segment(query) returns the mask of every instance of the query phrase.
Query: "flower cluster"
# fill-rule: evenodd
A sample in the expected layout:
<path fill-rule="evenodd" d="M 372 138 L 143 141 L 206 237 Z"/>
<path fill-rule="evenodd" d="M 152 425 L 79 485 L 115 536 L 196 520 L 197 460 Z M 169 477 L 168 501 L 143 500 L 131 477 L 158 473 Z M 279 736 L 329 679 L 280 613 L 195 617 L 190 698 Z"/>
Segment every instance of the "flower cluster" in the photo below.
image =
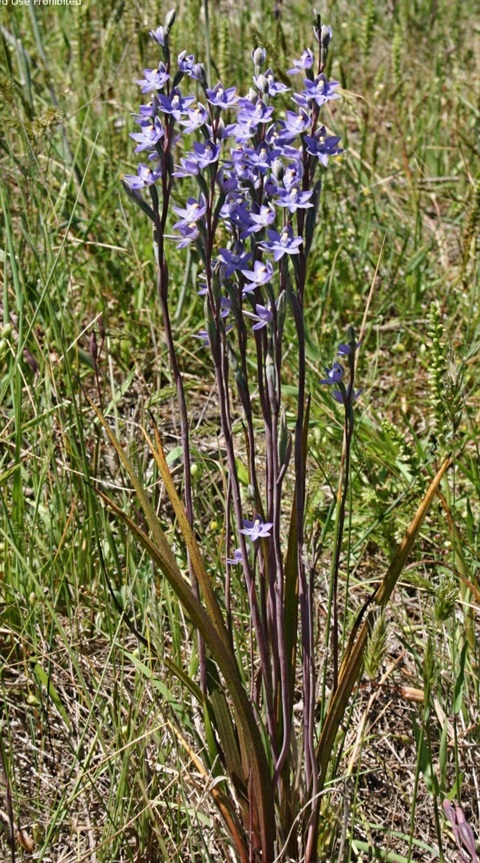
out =
<path fill-rule="evenodd" d="M 331 31 L 325 26 L 313 31 L 319 46 L 318 57 L 307 48 L 287 73 L 302 83 L 294 90 L 266 67 L 266 51 L 259 47 L 252 52 L 253 69 L 252 86 L 243 97 L 234 86 L 208 82 L 204 67 L 184 51 L 172 62 L 168 36 L 175 16 L 172 10 L 163 26 L 151 31 L 151 36 L 162 49 L 163 57 L 156 68 L 147 68 L 137 83 L 149 100 L 134 117 L 139 130 L 130 134 L 143 158 L 136 174 L 123 177 L 128 194 L 154 222 L 161 280 L 166 278 L 165 250 L 166 226 L 172 210 L 177 218 L 173 225 L 176 246 L 195 249 L 201 263 L 199 293 L 205 297 L 206 325 L 196 336 L 209 349 L 218 369 L 228 343 L 229 357 L 235 354 L 235 333 L 239 344 L 244 346 L 249 331 L 253 331 L 257 347 L 258 366 L 265 376 L 261 386 L 274 412 L 278 412 L 282 330 L 287 308 L 292 308 L 297 327 L 303 308 L 307 259 L 314 233 L 321 183 L 317 175 L 341 151 L 338 137 L 329 133 L 319 117 L 324 107 L 338 99 L 338 82 L 328 80 L 323 70 Z M 269 536 L 270 523 L 256 519 L 238 526 L 238 531 L 253 540 Z M 182 207 L 172 202 L 173 189 L 176 201 L 184 179 L 191 193 Z M 240 397 L 245 400 L 245 363 L 236 378 Z M 336 363 L 327 382 L 336 384 L 340 367 Z"/>

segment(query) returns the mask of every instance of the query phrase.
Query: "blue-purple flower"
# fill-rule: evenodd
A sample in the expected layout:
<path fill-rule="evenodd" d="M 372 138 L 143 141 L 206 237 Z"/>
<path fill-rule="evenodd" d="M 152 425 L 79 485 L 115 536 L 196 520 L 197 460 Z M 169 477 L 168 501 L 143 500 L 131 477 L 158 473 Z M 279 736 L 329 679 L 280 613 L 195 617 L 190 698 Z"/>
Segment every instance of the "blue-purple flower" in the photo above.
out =
<path fill-rule="evenodd" d="M 189 108 L 186 113 L 186 119 L 179 121 L 184 128 L 185 133 L 190 133 L 195 131 L 207 123 L 209 117 L 207 108 L 202 103 L 198 103 L 193 107 Z"/>
<path fill-rule="evenodd" d="M 269 228 L 267 232 L 269 239 L 260 244 L 260 247 L 269 252 L 274 254 L 274 261 L 277 262 L 286 254 L 299 254 L 299 248 L 303 242 L 303 237 L 299 236 L 294 236 L 291 225 L 286 225 L 280 233 Z"/>
<path fill-rule="evenodd" d="M 154 151 L 158 142 L 163 138 L 164 132 L 160 119 L 158 117 L 142 119 L 139 124 L 142 131 L 135 133 L 130 133 L 130 137 L 138 143 L 134 151 L 137 153 L 147 150 Z"/>
<path fill-rule="evenodd" d="M 252 256 L 250 253 L 245 252 L 244 246 L 241 242 L 237 242 L 233 249 L 220 248 L 218 260 L 224 265 L 224 278 L 230 278 L 235 271 L 240 271 L 246 267 Z"/>
<path fill-rule="evenodd" d="M 301 191 L 296 183 L 287 189 L 280 189 L 278 192 L 278 197 L 275 199 L 275 203 L 279 206 L 288 208 L 290 213 L 295 213 L 298 208 L 308 208 L 314 205 L 310 201 L 312 191 Z"/>
<path fill-rule="evenodd" d="M 226 562 L 230 565 L 235 565 L 243 563 L 243 556 L 241 548 L 236 548 L 238 549 L 235 549 L 233 558 L 227 558 Z"/>
<path fill-rule="evenodd" d="M 158 97 L 159 105 L 159 110 L 167 114 L 171 114 L 176 120 L 180 120 L 182 116 L 186 114 L 189 107 L 195 100 L 193 96 L 182 97 L 181 93 L 178 87 L 174 87 L 169 96 L 160 93 Z"/>
<path fill-rule="evenodd" d="M 253 270 L 243 269 L 241 271 L 244 276 L 250 283 L 250 284 L 244 287 L 243 292 L 244 294 L 252 292 L 256 288 L 267 283 L 272 279 L 273 273 L 273 266 L 271 262 L 267 260 L 266 262 L 255 261 Z"/>
<path fill-rule="evenodd" d="M 335 81 L 328 81 L 323 72 L 312 81 L 308 79 L 304 79 L 305 89 L 299 94 L 295 94 L 293 98 L 298 105 L 305 107 L 314 101 L 320 107 L 329 101 L 339 98 L 339 94 L 334 92 L 339 82 Z"/>
<path fill-rule="evenodd" d="M 165 85 L 170 78 L 166 68 L 163 62 L 160 62 L 157 69 L 144 69 L 144 79 L 135 81 L 141 88 L 141 92 L 145 94 L 154 91 L 162 90 Z"/>
<path fill-rule="evenodd" d="M 337 384 L 343 380 L 344 370 L 341 364 L 335 361 L 331 368 L 326 366 L 327 377 L 320 380 L 320 383 L 328 385 Z"/>
<path fill-rule="evenodd" d="M 144 164 L 140 163 L 137 170 L 137 175 L 124 175 L 123 179 L 131 189 L 138 190 L 154 184 L 162 175 L 160 167 L 157 169 L 153 169 Z"/>
<path fill-rule="evenodd" d="M 294 60 L 294 66 L 292 69 L 288 70 L 287 74 L 293 75 L 304 71 L 308 69 L 312 68 L 314 61 L 314 55 L 312 49 L 305 49 L 302 54 L 299 60 Z"/>
<path fill-rule="evenodd" d="M 256 304 L 255 309 L 255 313 L 244 310 L 243 314 L 249 317 L 256 322 L 252 328 L 252 329 L 256 331 L 261 329 L 267 325 L 273 323 L 273 313 L 270 307 L 259 304 Z"/>
<path fill-rule="evenodd" d="M 198 201 L 194 197 L 190 197 L 187 201 L 185 208 L 174 206 L 172 208 L 181 218 L 181 223 L 188 223 L 195 222 L 202 218 L 205 215 L 207 207 L 207 203 L 204 195 L 202 193 Z"/>
<path fill-rule="evenodd" d="M 242 239 L 253 233 L 256 233 L 262 230 L 269 225 L 272 224 L 275 218 L 275 208 L 270 204 L 259 207 L 255 204 L 249 214 L 249 219 L 250 223 L 246 230 L 241 235 Z"/>
<path fill-rule="evenodd" d="M 315 132 L 313 136 L 305 135 L 304 140 L 306 147 L 308 153 L 318 157 L 319 161 L 325 166 L 327 166 L 329 157 L 337 155 L 343 152 L 338 146 L 340 140 L 340 136 L 328 136 L 325 127 L 323 126 Z"/>
<path fill-rule="evenodd" d="M 260 538 L 265 538 L 270 536 L 271 530 L 273 523 L 264 522 L 258 515 L 254 521 L 247 520 L 243 520 L 243 528 L 240 532 L 250 538 L 254 542 Z"/>
<path fill-rule="evenodd" d="M 206 89 L 206 95 L 209 102 L 214 106 L 223 109 L 229 108 L 236 104 L 238 97 L 236 97 L 236 87 L 224 88 L 221 83 L 219 83 L 212 89 Z"/>

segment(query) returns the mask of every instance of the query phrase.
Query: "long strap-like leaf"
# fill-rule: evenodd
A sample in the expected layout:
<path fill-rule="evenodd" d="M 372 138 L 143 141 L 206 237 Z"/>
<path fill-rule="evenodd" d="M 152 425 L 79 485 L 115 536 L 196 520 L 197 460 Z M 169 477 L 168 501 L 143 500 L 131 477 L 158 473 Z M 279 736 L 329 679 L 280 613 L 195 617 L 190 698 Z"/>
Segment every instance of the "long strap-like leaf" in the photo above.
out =
<path fill-rule="evenodd" d="M 444 475 L 451 463 L 451 458 L 447 456 L 429 487 L 413 519 L 406 532 L 382 581 L 362 610 L 353 629 L 340 669 L 338 687 L 332 694 L 330 702 L 317 749 L 317 761 L 319 772 L 319 791 L 323 787 L 332 750 L 339 727 L 345 713 L 348 701 L 361 672 L 368 635 L 379 608 L 385 607 L 394 589 L 417 537 L 424 519 L 430 507 Z"/>
<path fill-rule="evenodd" d="M 117 439 L 100 410 L 89 400 L 97 416 L 132 483 L 152 534 L 153 540 L 135 524 L 134 529 L 135 534 L 169 582 L 189 616 L 194 626 L 201 634 L 225 681 L 226 689 L 232 700 L 239 737 L 244 774 L 252 790 L 251 803 L 254 808 L 253 815 L 257 826 L 262 852 L 262 859 L 267 863 L 274 858 L 274 835 L 275 815 L 271 776 L 261 737 L 250 702 L 243 686 L 236 661 L 229 644 L 226 632 L 221 633 L 217 627 L 219 621 L 214 622 L 194 593 L 187 579 L 182 575 L 150 501 L 125 451 Z"/>

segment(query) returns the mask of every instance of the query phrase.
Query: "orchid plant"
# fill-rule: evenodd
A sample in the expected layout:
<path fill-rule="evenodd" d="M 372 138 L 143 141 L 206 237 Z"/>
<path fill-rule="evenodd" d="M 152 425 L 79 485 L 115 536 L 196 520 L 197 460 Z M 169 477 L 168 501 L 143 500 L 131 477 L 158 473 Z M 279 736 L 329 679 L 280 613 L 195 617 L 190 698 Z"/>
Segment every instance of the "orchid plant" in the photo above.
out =
<path fill-rule="evenodd" d="M 310 404 L 306 386 L 305 315 L 309 255 L 318 219 L 323 170 L 341 151 L 339 138 L 320 120 L 323 108 L 339 99 L 339 82 L 328 80 L 324 71 L 332 33 L 314 9 L 313 32 L 317 50 L 306 49 L 288 72 L 297 87 L 276 79 L 262 47 L 252 51 L 253 77 L 249 94 L 240 97 L 235 87 L 207 81 L 204 67 L 184 51 L 173 62 L 169 37 L 176 17 L 174 9 L 151 35 L 161 51 L 161 61 L 137 82 L 148 100 L 134 117 L 139 130 L 131 135 L 143 160 L 135 174 L 123 177 L 124 190 L 153 223 L 160 306 L 180 419 L 183 472 L 182 488 L 179 492 L 169 470 L 159 431 L 145 435 L 169 496 L 187 552 L 189 581 L 184 575 L 162 529 L 161 523 L 125 452 L 98 410 L 97 414 L 136 491 L 149 528 L 148 534 L 111 500 L 104 498 L 146 549 L 177 594 L 199 636 L 199 679 L 166 660 L 204 712 L 205 744 L 198 760 L 216 779 L 211 792 L 222 815 L 238 859 L 244 863 L 318 859 L 320 808 L 338 728 L 361 668 L 367 634 L 375 614 L 388 600 L 446 465 L 433 482 L 387 574 L 360 613 L 345 652 L 340 656 L 336 597 L 354 423 L 356 357 L 360 346 L 352 327 L 320 384 L 328 386 L 344 412 L 344 446 L 341 463 L 332 575 L 333 615 L 330 634 L 333 669 L 331 689 L 320 712 L 315 651 L 314 576 L 306 567 L 305 540 L 306 469 Z M 168 259 L 172 241 L 181 249 L 188 247 L 199 261 L 198 292 L 204 302 L 205 326 L 196 334 L 208 357 L 215 380 L 226 465 L 223 597 L 197 533 L 187 400 L 171 316 Z M 296 336 L 296 395 L 293 421 L 288 422 L 284 389 L 284 328 L 290 315 Z M 248 492 L 244 491 L 238 473 L 238 440 L 233 417 L 241 409 L 248 464 Z M 240 615 L 232 585 L 241 586 L 249 611 L 248 622 Z M 177 204 L 186 183 L 184 206 Z M 303 706 L 294 714 L 295 700 Z"/>

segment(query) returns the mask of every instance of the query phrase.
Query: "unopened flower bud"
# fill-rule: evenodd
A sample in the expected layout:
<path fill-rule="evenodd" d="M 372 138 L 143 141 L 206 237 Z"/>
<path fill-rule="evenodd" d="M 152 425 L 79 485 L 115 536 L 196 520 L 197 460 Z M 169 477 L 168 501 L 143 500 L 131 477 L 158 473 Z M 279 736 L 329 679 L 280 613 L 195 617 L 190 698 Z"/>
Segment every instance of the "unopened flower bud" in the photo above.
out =
<path fill-rule="evenodd" d="M 320 57 L 321 65 L 324 66 L 326 62 L 328 53 L 328 48 L 330 41 L 332 37 L 332 28 L 326 25 L 322 25 L 320 32 L 320 36 L 319 40 L 320 46 Z"/>
<path fill-rule="evenodd" d="M 252 51 L 251 57 L 255 67 L 255 71 L 259 70 L 265 63 L 266 59 L 266 49 L 258 47 Z"/>
<path fill-rule="evenodd" d="M 264 95 L 268 92 L 269 82 L 265 75 L 260 74 L 255 78 L 255 82 L 260 92 Z"/>
<path fill-rule="evenodd" d="M 207 77 L 205 68 L 204 64 L 200 63 L 194 63 L 193 70 L 194 74 L 192 77 L 199 81 L 200 85 L 203 87 L 205 87 L 207 83 Z"/>
<path fill-rule="evenodd" d="M 247 97 L 249 101 L 253 104 L 255 104 L 258 100 L 258 95 L 254 89 L 249 87 L 249 91 Z"/>
<path fill-rule="evenodd" d="M 285 167 L 280 159 L 275 159 L 272 164 L 272 172 L 276 180 L 280 182 L 283 178 L 285 174 Z"/>
<path fill-rule="evenodd" d="M 173 8 L 167 14 L 165 18 L 165 26 L 168 32 L 173 26 L 175 21 L 176 15 L 176 10 L 177 9 Z"/>

